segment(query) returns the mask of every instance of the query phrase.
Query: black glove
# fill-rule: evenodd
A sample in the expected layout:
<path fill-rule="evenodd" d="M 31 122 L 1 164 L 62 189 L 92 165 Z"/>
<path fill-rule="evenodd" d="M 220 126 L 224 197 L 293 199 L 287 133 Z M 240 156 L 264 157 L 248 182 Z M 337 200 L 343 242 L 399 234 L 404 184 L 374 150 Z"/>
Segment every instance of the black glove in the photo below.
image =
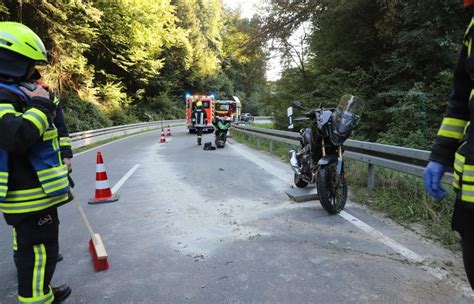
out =
<path fill-rule="evenodd" d="M 47 110 L 52 116 L 56 110 L 57 106 L 57 104 L 55 104 L 51 98 L 47 98 L 36 96 L 32 98 L 30 102 L 30 106 L 33 107 L 39 108 L 41 110 Z"/>

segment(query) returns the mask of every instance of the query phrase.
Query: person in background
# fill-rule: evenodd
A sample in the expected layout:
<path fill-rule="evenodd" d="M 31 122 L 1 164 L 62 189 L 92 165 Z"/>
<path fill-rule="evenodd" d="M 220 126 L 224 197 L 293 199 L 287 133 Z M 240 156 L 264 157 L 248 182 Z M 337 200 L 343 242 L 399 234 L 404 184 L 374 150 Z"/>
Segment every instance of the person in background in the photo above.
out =
<path fill-rule="evenodd" d="M 453 184 L 456 196 L 452 222 L 452 228 L 460 234 L 465 269 L 470 285 L 474 290 L 474 110 L 470 111 L 470 104 L 474 106 L 474 93 L 473 89 L 474 71 L 474 54 L 473 50 L 474 28 L 474 17 L 465 32 L 464 40 L 458 61 L 454 72 L 453 89 L 448 102 L 446 113 L 431 152 L 430 159 L 423 176 L 426 190 L 435 198 L 440 199 L 446 197 L 446 192 L 440 185 L 446 167 L 454 167 L 454 174 L 455 180 Z M 474 8 L 474 0 L 464 0 L 464 6 L 468 9 Z"/>
<path fill-rule="evenodd" d="M 207 122 L 207 115 L 203 107 L 202 101 L 198 101 L 194 110 L 193 111 L 192 116 L 194 127 L 196 128 L 197 132 L 197 141 L 198 145 L 201 145 L 203 129 Z"/>
<path fill-rule="evenodd" d="M 59 133 L 53 122 L 58 112 L 58 99 L 34 81 L 35 68 L 36 64 L 47 64 L 48 60 L 43 42 L 31 29 L 21 23 L 11 22 L 0 22 L 0 205 L 0 209 L 8 225 L 13 226 L 13 239 L 14 259 L 17 270 L 18 282 L 18 298 L 20 303 L 60 303 L 70 296 L 71 290 L 69 286 L 63 285 L 55 288 L 50 285 L 55 269 L 58 257 L 58 242 L 59 222 L 57 208 L 70 201 L 69 193 L 68 166 L 63 162 L 59 144 Z"/>

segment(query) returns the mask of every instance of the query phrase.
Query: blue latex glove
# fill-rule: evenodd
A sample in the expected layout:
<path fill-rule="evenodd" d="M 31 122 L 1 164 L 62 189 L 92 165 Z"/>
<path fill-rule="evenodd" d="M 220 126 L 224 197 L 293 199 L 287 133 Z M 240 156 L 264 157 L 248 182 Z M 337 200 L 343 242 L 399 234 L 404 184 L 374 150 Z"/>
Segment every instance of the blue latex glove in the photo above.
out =
<path fill-rule="evenodd" d="M 446 191 L 441 187 L 440 182 L 443 175 L 444 175 L 445 169 L 444 165 L 434 161 L 430 161 L 425 169 L 423 176 L 424 184 L 426 189 L 430 194 L 432 196 L 437 199 L 443 199 L 446 195 Z"/>

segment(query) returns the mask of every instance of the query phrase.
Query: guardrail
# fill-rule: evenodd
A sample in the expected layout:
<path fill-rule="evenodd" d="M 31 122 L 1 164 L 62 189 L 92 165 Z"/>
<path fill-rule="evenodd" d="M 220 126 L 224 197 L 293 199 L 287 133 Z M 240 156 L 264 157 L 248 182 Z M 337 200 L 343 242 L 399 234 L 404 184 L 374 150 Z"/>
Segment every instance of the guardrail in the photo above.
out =
<path fill-rule="evenodd" d="M 368 188 L 373 189 L 375 181 L 375 176 L 376 166 L 378 166 L 405 173 L 417 176 L 422 176 L 425 167 L 429 160 L 429 151 L 375 143 L 366 142 L 355 140 L 347 140 L 344 145 L 345 152 L 344 154 L 346 158 L 357 160 L 368 164 Z M 299 144 L 299 134 L 295 132 L 277 130 L 254 127 L 249 127 L 242 124 L 238 125 L 233 125 L 232 129 L 238 132 L 251 136 L 267 139 L 269 142 L 269 149 L 272 153 L 272 142 L 279 142 L 294 146 Z M 443 178 L 443 183 L 451 183 L 453 179 L 452 173 L 446 173 Z"/>
<path fill-rule="evenodd" d="M 132 134 L 148 130 L 158 129 L 162 126 L 175 126 L 185 124 L 186 120 L 182 119 L 180 120 L 166 120 L 162 122 L 160 121 L 146 122 L 117 126 L 107 128 L 71 133 L 70 135 L 72 143 L 72 148 L 75 149 L 98 142 L 116 137 Z M 271 116 L 256 116 L 255 119 L 258 120 L 264 120 L 271 119 Z"/>
<path fill-rule="evenodd" d="M 149 130 L 158 129 L 162 127 L 181 125 L 185 123 L 185 120 L 166 120 L 162 122 L 160 121 L 138 123 L 93 130 L 78 132 L 70 134 L 71 139 L 72 143 L 72 148 L 74 149 L 88 145 L 112 138 L 141 132 Z"/>

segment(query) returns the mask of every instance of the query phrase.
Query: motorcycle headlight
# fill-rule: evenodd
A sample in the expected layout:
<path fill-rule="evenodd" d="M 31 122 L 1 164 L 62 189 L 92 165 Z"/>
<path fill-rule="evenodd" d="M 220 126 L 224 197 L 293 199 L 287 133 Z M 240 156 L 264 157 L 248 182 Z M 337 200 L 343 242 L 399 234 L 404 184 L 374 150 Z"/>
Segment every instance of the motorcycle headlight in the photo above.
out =
<path fill-rule="evenodd" d="M 348 138 L 350 134 L 350 130 L 349 132 L 345 134 L 341 134 L 335 130 L 333 129 L 331 133 L 330 131 L 330 139 L 332 144 L 338 146 L 342 145 L 347 138 Z"/>

